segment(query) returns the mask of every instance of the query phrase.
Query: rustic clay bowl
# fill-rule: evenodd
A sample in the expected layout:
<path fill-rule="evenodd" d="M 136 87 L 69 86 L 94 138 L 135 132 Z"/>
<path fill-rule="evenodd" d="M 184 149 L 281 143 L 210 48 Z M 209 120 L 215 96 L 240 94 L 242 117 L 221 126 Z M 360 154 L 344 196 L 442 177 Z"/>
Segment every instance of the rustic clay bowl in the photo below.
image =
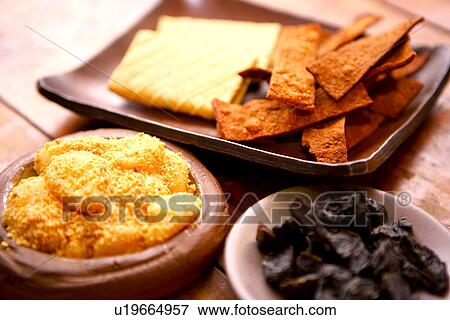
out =
<path fill-rule="evenodd" d="M 203 205 L 202 214 L 203 218 L 163 244 L 155 246 L 137 253 L 90 259 L 72 259 L 53 256 L 27 248 L 15 245 L 12 240 L 7 238 L 5 229 L 0 223 L 0 241 L 6 241 L 12 250 L 0 249 L 0 296 L 12 298 L 157 298 L 165 296 L 190 283 L 212 262 L 228 230 L 226 220 L 228 213 L 222 189 L 212 174 L 189 152 L 166 141 L 167 148 L 177 152 L 181 152 L 191 168 L 191 176 L 199 188 L 202 196 L 206 194 L 216 194 L 217 201 L 221 203 L 215 211 L 222 214 L 222 223 L 210 223 L 211 219 L 207 214 L 207 207 Z M 0 174 L 0 220 L 4 211 L 7 197 L 13 186 L 21 179 L 34 174 L 33 169 L 33 153 L 16 161 Z M 93 135 L 105 137 L 121 137 L 136 134 L 135 131 L 116 129 L 103 129 L 92 131 L 81 132 L 70 136 Z"/>
<path fill-rule="evenodd" d="M 242 299 L 282 299 L 282 296 L 269 286 L 264 278 L 261 265 L 263 257 L 256 247 L 256 235 L 258 223 L 264 221 L 259 217 L 270 216 L 271 210 L 276 208 L 283 209 L 298 196 L 298 192 L 306 193 L 314 200 L 317 195 L 328 190 L 326 186 L 313 186 L 311 187 L 294 187 L 271 195 L 261 200 L 246 211 L 236 223 L 228 235 L 225 248 L 225 262 L 228 276 L 235 293 Z M 417 240 L 434 251 L 447 266 L 447 271 L 450 275 L 450 232 L 441 224 L 429 214 L 417 207 L 409 203 L 405 204 L 402 200 L 408 200 L 377 189 L 362 187 L 356 187 L 356 189 L 367 191 L 368 196 L 384 204 L 388 212 L 388 220 L 392 221 L 395 214 L 395 218 L 406 217 L 413 225 L 414 233 Z M 421 291 L 417 292 L 415 297 L 423 299 L 450 299 L 450 289 L 445 295 L 437 296 Z M 256 223 L 242 223 L 250 217 L 256 217 Z M 279 198 L 278 203 L 273 201 L 275 197 Z M 283 192 L 283 199 L 278 195 Z"/>

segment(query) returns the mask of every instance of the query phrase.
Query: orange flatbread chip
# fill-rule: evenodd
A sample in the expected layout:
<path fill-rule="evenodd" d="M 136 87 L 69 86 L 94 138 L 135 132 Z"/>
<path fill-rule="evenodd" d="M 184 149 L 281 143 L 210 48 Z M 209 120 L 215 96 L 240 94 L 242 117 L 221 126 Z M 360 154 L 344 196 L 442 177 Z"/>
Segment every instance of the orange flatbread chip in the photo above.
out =
<path fill-rule="evenodd" d="M 321 28 L 321 32 L 319 42 L 319 47 L 320 49 L 320 45 L 332 35 L 332 33 L 324 28 L 322 26 Z"/>
<path fill-rule="evenodd" d="M 297 107 L 304 110 L 310 110 L 314 109 L 315 90 L 315 81 L 313 76 L 305 67 L 315 60 L 318 46 L 323 36 L 321 27 L 317 24 L 307 24 L 305 25 L 291 26 L 283 27 L 281 31 L 275 51 L 274 58 L 274 65 L 267 95 L 268 99 L 275 100 Z"/>
<path fill-rule="evenodd" d="M 382 114 L 373 111 L 369 109 L 358 110 L 347 115 L 346 118 L 345 130 L 347 146 L 347 149 L 350 150 L 373 134 L 380 126 L 386 117 Z"/>
<path fill-rule="evenodd" d="M 243 78 L 250 79 L 261 80 L 270 81 L 270 80 L 272 73 L 272 69 L 270 68 L 263 68 L 255 66 L 250 68 L 249 68 L 239 72 L 239 75 L 243 77 Z M 330 36 L 330 32 L 326 30 L 323 28 L 321 28 L 320 40 L 320 44 L 321 43 Z"/>
<path fill-rule="evenodd" d="M 424 19 L 420 17 L 416 17 L 402 23 L 390 30 L 381 34 L 365 37 L 345 45 L 335 51 L 329 52 L 319 59 L 312 63 L 306 68 L 311 72 L 322 87 L 335 99 L 339 99 L 347 93 L 367 72 L 374 65 L 394 47 L 396 43 L 412 29 L 415 25 Z"/>
<path fill-rule="evenodd" d="M 272 72 L 270 69 L 268 69 L 257 67 L 252 67 L 239 72 L 239 75 L 243 77 L 244 78 L 256 79 L 265 80 L 270 80 Z"/>
<path fill-rule="evenodd" d="M 340 29 L 334 34 L 330 35 L 320 46 L 318 50 L 318 56 L 320 57 L 329 52 L 337 49 L 343 45 L 357 38 L 363 34 L 369 27 L 378 22 L 382 17 L 374 14 L 369 13 L 358 16 L 351 24 Z"/>
<path fill-rule="evenodd" d="M 379 75 L 388 73 L 393 70 L 404 66 L 413 61 L 416 55 L 415 51 L 413 50 L 409 36 L 400 42 L 392 52 L 388 54 L 385 58 L 380 61 L 380 63 L 368 71 L 365 77 L 365 82 L 371 83 L 372 81 L 376 80 Z"/>
<path fill-rule="evenodd" d="M 413 74 L 419 70 L 428 60 L 429 57 L 428 54 L 418 54 L 411 62 L 404 66 L 400 68 L 396 69 L 391 72 L 390 76 L 395 79 L 400 79 L 405 78 Z"/>
<path fill-rule="evenodd" d="M 389 78 L 388 79 L 378 82 L 370 89 L 370 95 L 373 99 L 374 103 L 371 109 L 385 115 L 390 118 L 396 118 L 409 104 L 417 95 L 424 86 L 416 80 L 408 78 L 398 80 L 394 80 Z"/>
<path fill-rule="evenodd" d="M 336 101 L 321 88 L 317 89 L 315 108 L 313 113 L 305 112 L 293 107 L 274 100 L 254 100 L 242 105 L 226 103 L 216 99 L 211 102 L 214 108 L 217 122 L 217 128 L 219 135 L 228 140 L 241 141 L 245 141 L 282 135 L 298 131 L 303 128 L 327 119 L 340 116 L 359 108 L 367 107 L 373 103 L 362 84 L 358 84 L 346 95 L 341 100 Z"/>
<path fill-rule="evenodd" d="M 347 162 L 347 151 L 345 129 L 345 117 L 340 117 L 340 118 L 327 121 L 316 125 L 312 127 L 304 128 L 302 136 L 302 145 L 309 148 L 309 153 L 315 156 L 315 157 L 318 162 L 333 163 Z"/>

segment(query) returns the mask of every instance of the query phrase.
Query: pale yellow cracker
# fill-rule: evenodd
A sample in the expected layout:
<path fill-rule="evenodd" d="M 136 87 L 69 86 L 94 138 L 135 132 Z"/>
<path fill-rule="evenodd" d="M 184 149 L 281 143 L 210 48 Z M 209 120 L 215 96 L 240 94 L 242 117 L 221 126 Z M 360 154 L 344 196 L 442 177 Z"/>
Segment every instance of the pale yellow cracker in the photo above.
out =
<path fill-rule="evenodd" d="M 272 52 L 276 44 L 281 29 L 281 25 L 277 23 L 260 23 L 241 21 L 214 19 L 206 19 L 186 17 L 161 16 L 158 20 L 156 28 L 158 32 L 166 34 L 172 34 L 176 36 L 189 37 L 193 36 L 203 38 L 213 42 L 218 41 L 230 48 L 237 50 L 242 50 L 248 53 L 252 52 L 256 58 L 255 67 L 264 68 L 268 68 L 271 64 Z"/>
<path fill-rule="evenodd" d="M 280 28 L 279 24 L 264 24 L 230 21 L 168 17 L 162 17 L 158 24 L 158 31 L 142 30 L 137 33 L 119 66 L 114 71 L 108 84 L 110 90 L 130 100 L 147 105 L 210 119 L 214 119 L 214 113 L 211 104 L 212 99 L 217 98 L 229 102 L 239 103 L 245 93 L 248 82 L 243 80 L 238 74 L 241 70 L 257 65 L 267 67 Z"/>

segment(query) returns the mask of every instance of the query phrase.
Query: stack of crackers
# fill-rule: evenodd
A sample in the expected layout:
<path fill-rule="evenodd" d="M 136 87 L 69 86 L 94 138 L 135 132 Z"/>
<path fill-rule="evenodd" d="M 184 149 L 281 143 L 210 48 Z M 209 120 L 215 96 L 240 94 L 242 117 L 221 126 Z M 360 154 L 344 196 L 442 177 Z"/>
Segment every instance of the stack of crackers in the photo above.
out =
<path fill-rule="evenodd" d="M 299 141 L 317 161 L 331 163 L 347 162 L 348 151 L 366 139 L 386 120 L 398 117 L 422 88 L 422 84 L 408 77 L 422 66 L 426 60 L 426 56 L 416 54 L 412 48 L 408 33 L 423 19 L 418 17 L 404 22 L 385 32 L 369 36 L 363 36 L 367 28 L 379 21 L 381 17 L 371 14 L 365 14 L 355 19 L 352 23 L 333 34 L 328 34 L 319 24 L 311 24 L 288 26 L 282 28 L 274 53 L 272 69 L 263 69 L 255 67 L 240 72 L 242 77 L 270 81 L 265 99 L 249 101 L 243 105 L 230 103 L 216 99 L 212 102 L 216 116 L 218 133 L 225 139 L 236 141 L 263 141 L 280 135 L 299 134 Z"/>
<path fill-rule="evenodd" d="M 427 56 L 414 53 L 408 33 L 423 19 L 419 17 L 410 19 L 380 34 L 364 36 L 366 30 L 382 18 L 373 14 L 365 14 L 358 17 L 349 25 L 332 34 L 318 24 L 283 26 L 276 23 L 263 23 L 164 16 L 159 19 L 156 30 L 140 30 L 134 38 L 123 59 L 114 71 L 108 84 L 110 90 L 128 99 L 139 103 L 216 121 L 219 135 L 228 140 L 257 143 L 271 141 L 276 143 L 276 137 L 286 135 L 298 135 L 299 141 L 317 161 L 332 163 L 347 162 L 348 151 L 363 141 L 382 125 L 384 121 L 398 117 L 422 88 L 422 84 L 408 77 L 425 64 Z M 265 99 L 260 99 L 241 104 L 250 83 L 269 81 Z"/>

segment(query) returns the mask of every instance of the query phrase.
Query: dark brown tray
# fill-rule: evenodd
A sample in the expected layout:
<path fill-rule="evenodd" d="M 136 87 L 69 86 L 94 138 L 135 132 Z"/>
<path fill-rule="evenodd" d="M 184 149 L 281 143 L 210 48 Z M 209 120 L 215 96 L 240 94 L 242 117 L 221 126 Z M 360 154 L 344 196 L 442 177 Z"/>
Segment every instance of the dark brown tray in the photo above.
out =
<path fill-rule="evenodd" d="M 450 62 L 450 49 L 444 45 L 431 48 L 420 47 L 416 49 L 429 51 L 430 57 L 427 63 L 414 77 L 426 85 L 398 120 L 387 123 L 367 140 L 349 153 L 349 162 L 337 164 L 324 164 L 309 160 L 302 150 L 299 136 L 283 139 L 277 144 L 257 144 L 229 142 L 218 137 L 214 122 L 176 113 L 175 119 L 165 112 L 127 101 L 107 90 L 108 77 L 119 62 L 136 31 L 143 28 L 154 28 L 158 17 L 163 14 L 169 15 L 244 20 L 260 22 L 277 22 L 288 24 L 310 22 L 309 20 L 275 12 L 238 1 L 224 0 L 212 0 L 197 2 L 174 0 L 166 0 L 113 43 L 85 64 L 66 74 L 46 77 L 38 80 L 39 91 L 49 99 L 69 109 L 89 117 L 105 120 L 122 126 L 149 133 L 167 139 L 227 154 L 255 162 L 304 174 L 319 175 L 349 176 L 370 173 L 386 161 L 399 146 L 414 131 L 430 112 L 436 98 L 447 81 Z M 254 94 L 249 92 L 247 99 Z"/>

